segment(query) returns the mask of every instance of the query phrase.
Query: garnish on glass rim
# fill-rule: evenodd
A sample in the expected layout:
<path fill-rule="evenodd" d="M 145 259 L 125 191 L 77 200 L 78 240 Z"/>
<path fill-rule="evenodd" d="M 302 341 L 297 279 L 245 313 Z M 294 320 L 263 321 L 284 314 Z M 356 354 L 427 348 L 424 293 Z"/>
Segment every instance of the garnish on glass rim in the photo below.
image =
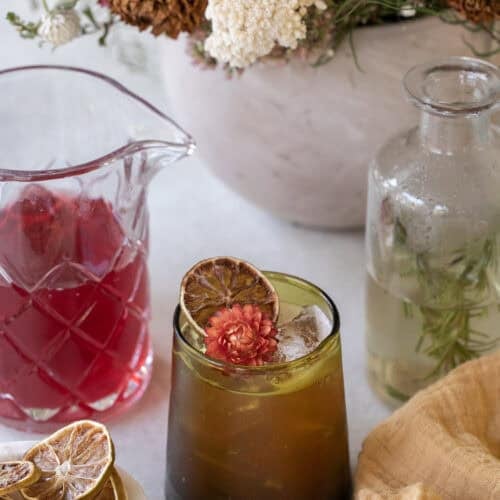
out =
<path fill-rule="evenodd" d="M 216 257 L 200 261 L 186 273 L 181 284 L 180 299 L 181 309 L 192 324 L 196 326 L 201 333 L 208 324 L 209 319 L 223 308 L 230 308 L 236 304 L 254 304 L 259 306 L 262 312 L 266 314 L 273 322 L 277 321 L 279 313 L 279 298 L 273 286 L 263 273 L 247 262 L 231 257 Z"/>
<path fill-rule="evenodd" d="M 276 338 L 277 330 L 269 315 L 263 312 L 258 305 L 250 304 L 242 305 L 236 304 L 229 308 L 223 308 L 210 318 L 205 329 L 205 335 L 206 355 L 211 358 L 240 365 L 251 366 L 259 366 L 271 361 L 279 343 Z"/>

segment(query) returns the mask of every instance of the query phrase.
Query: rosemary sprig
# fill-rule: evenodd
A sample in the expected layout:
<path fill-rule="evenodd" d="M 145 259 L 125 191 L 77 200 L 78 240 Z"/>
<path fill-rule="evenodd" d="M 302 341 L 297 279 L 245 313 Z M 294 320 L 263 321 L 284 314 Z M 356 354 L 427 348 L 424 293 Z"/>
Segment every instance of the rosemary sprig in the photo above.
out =
<path fill-rule="evenodd" d="M 82 11 L 83 17 L 87 19 L 89 23 L 82 26 L 82 34 L 86 35 L 99 33 L 98 44 L 105 47 L 107 40 L 111 27 L 118 22 L 118 18 L 110 12 L 106 21 L 98 22 L 90 6 L 86 6 Z"/>
<path fill-rule="evenodd" d="M 412 277 L 417 280 L 424 305 L 418 306 L 422 323 L 421 333 L 414 350 L 423 353 L 437 362 L 426 378 L 431 378 L 449 371 L 464 362 L 478 357 L 496 347 L 499 340 L 473 327 L 473 319 L 488 315 L 488 305 L 483 305 L 487 300 L 490 293 L 490 274 L 496 274 L 498 266 L 497 258 L 498 250 L 495 238 L 487 238 L 480 244 L 454 252 L 446 264 L 439 266 L 432 262 L 432 258 L 429 252 L 415 252 L 409 247 L 406 229 L 398 219 L 394 226 L 394 250 L 404 257 L 400 274 L 402 278 Z M 405 318 L 413 318 L 413 305 L 403 301 Z"/>

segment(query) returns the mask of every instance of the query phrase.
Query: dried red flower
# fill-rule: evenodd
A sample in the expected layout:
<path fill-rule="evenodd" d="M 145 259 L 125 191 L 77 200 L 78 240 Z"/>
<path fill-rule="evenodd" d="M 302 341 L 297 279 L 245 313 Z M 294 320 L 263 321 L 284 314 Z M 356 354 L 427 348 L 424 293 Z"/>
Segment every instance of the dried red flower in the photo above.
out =
<path fill-rule="evenodd" d="M 277 331 L 272 321 L 267 314 L 263 313 L 259 306 L 250 304 L 244 305 L 235 304 L 230 308 L 224 308 L 211 317 L 205 330 L 206 355 L 212 358 L 240 365 L 253 366 L 259 366 L 271 360 L 277 348 L 277 342 L 276 337 Z"/>

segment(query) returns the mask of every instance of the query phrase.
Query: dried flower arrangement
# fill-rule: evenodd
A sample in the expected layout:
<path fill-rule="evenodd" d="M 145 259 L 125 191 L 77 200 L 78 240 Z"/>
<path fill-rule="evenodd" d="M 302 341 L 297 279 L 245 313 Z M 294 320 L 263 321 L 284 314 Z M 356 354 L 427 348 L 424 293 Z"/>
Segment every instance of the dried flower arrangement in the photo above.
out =
<path fill-rule="evenodd" d="M 223 65 L 229 72 L 239 71 L 259 61 L 272 60 L 287 61 L 296 56 L 306 60 L 316 66 L 326 63 L 334 57 L 337 48 L 347 40 L 351 45 L 353 30 L 360 26 L 392 22 L 425 15 L 439 15 L 445 22 L 459 24 L 472 31 L 484 30 L 494 41 L 493 49 L 487 53 L 479 53 L 470 46 L 475 55 L 487 56 L 500 51 L 500 29 L 495 24 L 500 17 L 500 0 L 94 0 L 94 4 L 80 0 L 57 1 L 54 6 L 48 6 L 48 0 L 41 0 L 46 14 L 36 22 L 25 22 L 11 11 L 6 17 L 24 38 L 37 38 L 56 47 L 79 36 L 100 32 L 99 43 L 104 44 L 110 28 L 118 22 L 124 22 L 138 27 L 141 31 L 149 29 L 154 36 L 165 35 L 175 39 L 183 32 L 189 34 L 190 50 L 195 60 L 208 66 Z"/>

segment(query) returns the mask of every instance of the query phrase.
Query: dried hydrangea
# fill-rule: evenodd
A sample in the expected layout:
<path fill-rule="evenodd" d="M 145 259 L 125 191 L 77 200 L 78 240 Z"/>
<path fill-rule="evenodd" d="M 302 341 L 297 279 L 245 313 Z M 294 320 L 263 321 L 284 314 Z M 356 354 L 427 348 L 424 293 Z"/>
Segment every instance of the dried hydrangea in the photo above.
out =
<path fill-rule="evenodd" d="M 307 28 L 304 19 L 310 6 L 314 6 L 321 10 L 327 9 L 324 0 L 209 0 L 206 16 L 212 23 L 212 32 L 205 42 L 205 49 L 209 54 L 220 62 L 226 63 L 235 68 L 243 68 L 249 66 L 259 59 L 271 53 L 276 45 L 296 50 L 299 40 L 306 38 Z"/>
<path fill-rule="evenodd" d="M 80 17 L 74 9 L 56 9 L 45 16 L 38 30 L 38 34 L 42 40 L 51 44 L 55 47 L 68 43 L 81 34 Z"/>

